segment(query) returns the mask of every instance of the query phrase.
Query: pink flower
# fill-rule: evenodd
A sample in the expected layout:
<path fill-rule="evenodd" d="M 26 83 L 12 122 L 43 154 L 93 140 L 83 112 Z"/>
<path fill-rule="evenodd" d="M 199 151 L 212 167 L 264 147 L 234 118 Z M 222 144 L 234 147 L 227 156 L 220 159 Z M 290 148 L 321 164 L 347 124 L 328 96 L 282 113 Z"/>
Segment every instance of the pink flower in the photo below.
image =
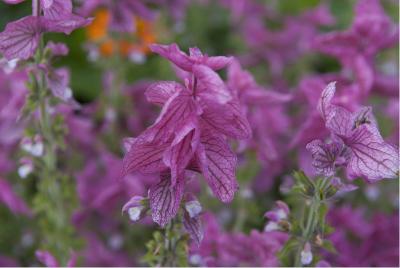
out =
<path fill-rule="evenodd" d="M 187 60 L 194 77 L 185 81 L 185 86 L 171 81 L 165 81 L 152 84 L 145 93 L 148 101 L 163 106 L 161 113 L 154 124 L 136 138 L 129 140 L 128 151 L 124 159 L 124 174 L 136 171 L 147 173 L 163 172 L 160 182 L 152 187 L 149 192 L 150 202 L 154 220 L 163 226 L 176 214 L 184 191 L 185 178 L 185 169 L 190 169 L 201 172 L 216 196 L 223 202 L 230 202 L 238 186 L 235 177 L 236 157 L 229 147 L 227 137 L 238 139 L 245 139 L 251 137 L 251 130 L 248 122 L 236 100 L 231 100 L 231 94 L 219 76 L 207 65 L 223 67 L 226 63 L 219 64 L 211 57 L 202 56 L 197 49 L 192 49 L 190 58 L 179 51 L 180 55 Z M 177 61 L 173 56 L 172 61 Z"/>
<path fill-rule="evenodd" d="M 398 150 L 391 145 L 385 142 L 379 132 L 375 119 L 372 114 L 370 107 L 364 107 L 353 113 L 350 112 L 344 108 L 331 103 L 333 97 L 335 93 L 335 82 L 328 85 L 323 91 L 318 105 L 318 109 L 325 122 L 327 129 L 331 132 L 333 141 L 343 143 L 350 152 L 350 156 L 346 162 L 346 158 L 339 160 L 343 165 L 345 161 L 349 178 L 353 179 L 358 177 L 362 177 L 368 181 L 374 181 L 386 178 L 397 178 L 399 170 L 399 159 Z M 313 149 L 315 141 L 308 146 Z M 316 158 L 313 161 L 321 161 Z M 314 154 L 316 157 L 320 154 Z"/>
<path fill-rule="evenodd" d="M 84 18 L 71 13 L 72 11 L 72 4 L 70 0 L 53 0 L 51 5 L 41 5 L 41 11 L 43 11 L 44 16 L 27 16 L 16 21 L 8 23 L 4 31 L 0 33 L 0 52 L 9 60 L 17 58 L 20 59 L 27 59 L 33 56 L 38 46 L 41 35 L 46 32 L 61 32 L 69 35 L 75 29 L 85 26 L 90 23 L 90 20 Z"/>

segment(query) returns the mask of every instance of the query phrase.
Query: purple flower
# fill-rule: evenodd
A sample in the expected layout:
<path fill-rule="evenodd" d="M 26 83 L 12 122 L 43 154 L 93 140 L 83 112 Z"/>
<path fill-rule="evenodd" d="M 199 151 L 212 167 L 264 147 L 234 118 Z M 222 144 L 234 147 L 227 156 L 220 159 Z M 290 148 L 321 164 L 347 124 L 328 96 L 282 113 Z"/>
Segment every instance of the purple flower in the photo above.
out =
<path fill-rule="evenodd" d="M 191 55 L 187 56 L 178 50 L 176 45 L 170 46 L 156 46 L 152 48 L 161 49 L 162 53 L 166 52 L 165 56 L 182 67 L 193 72 L 194 77 L 185 81 L 185 86 L 175 82 L 167 81 L 152 84 L 146 91 L 146 96 L 149 101 L 158 105 L 163 105 L 161 112 L 155 123 L 136 138 L 130 140 L 129 149 L 124 159 L 124 174 L 136 171 L 147 173 L 153 173 L 170 171 L 170 175 L 163 174 L 159 183 L 150 189 L 149 196 L 154 220 L 163 226 L 176 214 L 182 197 L 185 183 L 185 170 L 190 169 L 201 172 L 214 193 L 222 202 L 230 202 L 238 186 L 235 177 L 236 157 L 229 147 L 226 137 L 241 139 L 250 138 L 251 132 L 248 121 L 242 112 L 238 101 L 231 99 L 231 94 L 219 76 L 211 68 L 220 69 L 228 63 L 228 57 L 211 57 L 203 56 L 198 49 L 191 49 Z M 170 49 L 174 50 L 179 56 L 171 56 Z"/>
<path fill-rule="evenodd" d="M 227 84 L 232 93 L 239 101 L 252 127 L 253 138 L 242 141 L 242 149 L 249 147 L 253 148 L 257 151 L 259 158 L 265 167 L 269 168 L 269 164 L 279 159 L 280 153 L 285 150 L 282 145 L 277 141 L 278 137 L 282 137 L 288 127 L 288 118 L 285 113 L 283 105 L 292 99 L 292 95 L 284 94 L 265 89 L 258 85 L 250 73 L 242 69 L 238 62 L 235 60 L 229 65 L 228 72 L 228 80 Z M 264 122 L 270 122 L 267 124 Z"/>
<path fill-rule="evenodd" d="M 323 91 L 318 105 L 318 109 L 325 122 L 327 128 L 331 133 L 334 142 L 338 141 L 344 144 L 350 153 L 346 166 L 349 178 L 353 179 L 358 177 L 362 177 L 368 181 L 374 181 L 386 178 L 394 178 L 398 177 L 399 167 L 399 162 L 398 151 L 391 145 L 385 142 L 380 134 L 375 120 L 371 112 L 371 107 L 360 108 L 357 112 L 352 113 L 342 107 L 334 105 L 331 102 L 335 92 L 335 82 L 328 85 Z M 332 163 L 332 157 L 324 156 L 330 160 L 330 167 L 327 168 L 325 160 L 321 159 L 321 153 L 314 153 L 314 161 L 318 162 L 317 166 L 319 166 L 327 172 L 332 172 L 332 165 L 336 160 Z M 316 144 L 321 144 L 315 140 L 309 147 L 313 150 L 324 150 L 313 147 Z M 341 165 L 347 157 L 339 159 Z M 331 149 L 330 153 L 334 153 Z"/>
<path fill-rule="evenodd" d="M 358 267 L 363 266 L 387 267 L 392 266 L 398 267 L 399 263 L 399 231 L 398 210 L 394 211 L 390 214 L 375 212 L 372 215 L 366 216 L 371 213 L 359 208 L 353 208 L 348 205 L 343 207 L 332 208 L 328 215 L 328 223 L 336 229 L 328 238 L 334 245 L 338 254 L 324 252 L 324 259 L 334 266 Z"/>
<path fill-rule="evenodd" d="M 269 223 L 265 226 L 264 231 L 267 232 L 281 230 L 285 231 L 282 227 L 289 224 L 287 220 L 288 220 L 289 215 L 290 211 L 289 208 L 286 203 L 285 203 L 281 201 L 276 201 L 275 206 L 272 210 L 268 211 L 263 216 L 269 219 Z"/>
<path fill-rule="evenodd" d="M 279 266 L 279 261 L 276 255 L 287 239 L 287 234 L 280 232 L 261 233 L 253 229 L 249 234 L 223 232 L 215 218 L 210 214 L 204 214 L 204 238 L 200 246 L 196 244 L 192 244 L 189 259 L 190 263 L 197 266 L 238 266 L 239 264 L 245 266 Z"/>
<path fill-rule="evenodd" d="M 122 211 L 123 213 L 126 212 L 128 213 L 130 220 L 134 222 L 139 220 L 143 214 L 143 211 L 145 208 L 143 201 L 144 201 L 144 197 L 140 196 L 134 196 L 123 206 Z"/>
<path fill-rule="evenodd" d="M 61 32 L 66 34 L 70 34 L 74 30 L 80 27 L 86 26 L 91 21 L 82 17 L 72 14 L 72 5 L 70 0 L 54 0 L 48 10 L 45 5 L 41 6 L 44 16 L 28 16 L 13 22 L 8 23 L 4 31 L 0 35 L 0 52 L 9 60 L 17 58 L 20 59 L 27 59 L 33 56 L 38 46 L 42 34 L 46 32 Z"/>
<path fill-rule="evenodd" d="M 353 70 L 356 79 L 360 85 L 360 92 L 362 96 L 367 96 L 372 87 L 374 81 L 373 58 L 380 50 L 393 46 L 397 43 L 398 37 L 398 28 L 385 13 L 378 0 L 359 0 L 355 7 L 355 17 L 351 28 L 343 32 L 334 32 L 325 34 L 316 38 L 313 45 L 316 49 L 320 51 L 338 58 L 344 66 Z"/>
<path fill-rule="evenodd" d="M 337 167 L 346 165 L 349 161 L 350 153 L 345 145 L 339 141 L 335 141 L 331 143 L 327 144 L 319 140 L 314 140 L 305 146 L 311 154 L 313 160 L 312 164 L 318 174 L 323 175 L 328 177 L 334 175 L 335 171 Z"/>

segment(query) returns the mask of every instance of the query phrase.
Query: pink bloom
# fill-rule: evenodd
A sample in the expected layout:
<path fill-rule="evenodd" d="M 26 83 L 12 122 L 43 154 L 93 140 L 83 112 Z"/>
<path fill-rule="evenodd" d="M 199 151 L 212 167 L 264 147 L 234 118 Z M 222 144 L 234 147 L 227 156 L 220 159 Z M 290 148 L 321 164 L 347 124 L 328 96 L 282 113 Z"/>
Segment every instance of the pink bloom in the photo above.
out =
<path fill-rule="evenodd" d="M 398 150 L 384 141 L 379 132 L 375 119 L 372 114 L 370 107 L 365 107 L 360 109 L 356 112 L 352 113 L 342 107 L 332 104 L 332 99 L 335 93 L 335 82 L 328 85 L 323 91 L 318 105 L 318 109 L 325 122 L 327 128 L 331 132 L 333 141 L 338 141 L 343 143 L 351 153 L 346 164 L 348 174 L 351 179 L 361 177 L 369 181 L 374 181 L 386 178 L 397 178 L 399 170 L 399 161 Z M 309 147 L 313 147 L 314 141 Z M 340 163 L 345 162 L 343 158 Z"/>
<path fill-rule="evenodd" d="M 185 169 L 191 169 L 201 172 L 216 196 L 223 202 L 230 202 L 238 186 L 235 177 L 236 157 L 229 147 L 227 137 L 238 139 L 245 139 L 251 137 L 251 129 L 236 100 L 231 100 L 231 94 L 219 76 L 207 65 L 223 67 L 226 63 L 214 65 L 218 62 L 211 57 L 202 56 L 197 49 L 191 49 L 191 56 L 187 57 L 180 52 L 180 56 L 187 59 L 194 74 L 193 78 L 185 80 L 185 86 L 175 82 L 167 81 L 152 84 L 146 91 L 148 101 L 163 106 L 161 113 L 154 124 L 136 138 L 129 140 L 128 151 L 124 159 L 124 174 L 136 171 L 147 173 L 163 172 L 170 170 L 170 175 L 162 175 L 159 183 L 151 188 L 149 193 L 151 206 L 153 213 L 153 219 L 161 225 L 165 225 L 177 212 L 183 193 L 185 181 Z M 177 49 L 177 46 L 166 46 L 161 48 L 171 47 Z M 168 203 L 164 204 L 166 195 Z"/>
<path fill-rule="evenodd" d="M 41 5 L 44 16 L 28 16 L 13 22 L 8 23 L 4 31 L 0 33 L 0 52 L 9 60 L 17 58 L 20 59 L 27 59 L 33 56 L 38 46 L 41 35 L 46 32 L 61 32 L 66 34 L 70 34 L 74 30 L 80 27 L 86 26 L 91 21 L 82 17 L 72 14 L 72 5 L 70 0 L 54 0 L 50 6 L 46 9 L 46 5 Z"/>

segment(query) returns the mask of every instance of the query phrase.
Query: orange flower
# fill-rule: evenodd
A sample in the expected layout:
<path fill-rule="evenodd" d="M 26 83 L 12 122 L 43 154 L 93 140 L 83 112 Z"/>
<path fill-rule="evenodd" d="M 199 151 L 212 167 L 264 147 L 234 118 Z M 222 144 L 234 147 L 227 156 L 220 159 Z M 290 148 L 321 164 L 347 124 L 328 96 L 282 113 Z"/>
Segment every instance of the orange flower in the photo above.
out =
<path fill-rule="evenodd" d="M 152 23 L 136 17 L 135 22 L 136 29 L 134 41 L 128 40 L 113 40 L 111 36 L 108 35 L 108 27 L 110 19 L 110 14 L 108 10 L 104 9 L 100 9 L 95 12 L 95 17 L 93 21 L 86 29 L 88 40 L 99 44 L 99 50 L 102 55 L 107 57 L 117 52 L 124 56 L 129 56 L 133 51 L 147 55 L 150 51 L 148 45 L 156 41 L 156 37 L 154 32 Z"/>

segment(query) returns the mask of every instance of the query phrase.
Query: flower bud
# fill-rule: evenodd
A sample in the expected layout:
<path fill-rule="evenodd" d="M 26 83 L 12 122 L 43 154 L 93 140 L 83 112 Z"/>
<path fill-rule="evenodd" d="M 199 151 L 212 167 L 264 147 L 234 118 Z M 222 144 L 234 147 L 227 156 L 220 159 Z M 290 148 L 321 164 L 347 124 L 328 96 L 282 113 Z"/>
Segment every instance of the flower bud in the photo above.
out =
<path fill-rule="evenodd" d="M 43 155 L 44 147 L 42 140 L 43 139 L 39 136 L 35 136 L 34 140 L 27 138 L 22 139 L 21 144 L 21 148 L 25 151 L 29 153 L 34 156 L 39 157 Z"/>

